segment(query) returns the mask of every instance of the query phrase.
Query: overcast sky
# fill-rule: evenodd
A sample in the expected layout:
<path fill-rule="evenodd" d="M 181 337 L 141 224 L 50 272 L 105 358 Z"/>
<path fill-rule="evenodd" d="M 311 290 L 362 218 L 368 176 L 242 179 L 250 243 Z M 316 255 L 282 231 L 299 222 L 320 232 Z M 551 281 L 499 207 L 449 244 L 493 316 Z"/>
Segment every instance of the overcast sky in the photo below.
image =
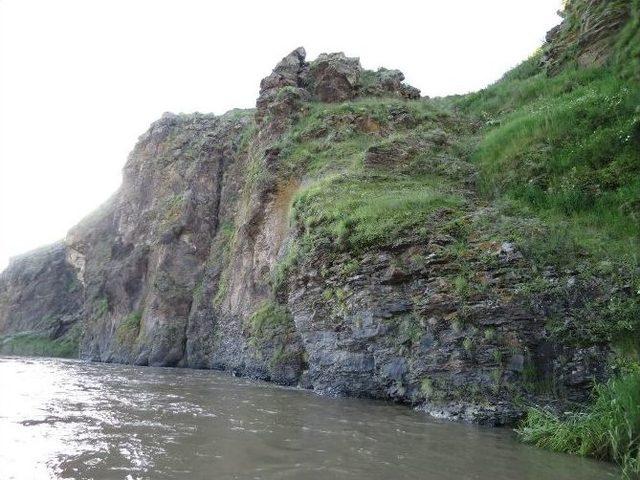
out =
<path fill-rule="evenodd" d="M 222 113 L 233 107 L 253 107 L 260 81 L 285 54 L 302 44 L 311 60 L 321 52 L 340 51 L 359 57 L 366 68 L 388 67 L 402 70 L 411 84 L 421 89 L 424 95 L 434 96 L 469 92 L 486 86 L 541 45 L 545 32 L 557 23 L 561 0 L 478 0 L 370 1 L 326 0 L 310 2 L 293 1 L 99 0 L 0 0 L 0 270 L 12 256 L 64 237 L 69 228 L 103 202 L 119 186 L 121 169 L 138 136 L 165 111 Z"/>

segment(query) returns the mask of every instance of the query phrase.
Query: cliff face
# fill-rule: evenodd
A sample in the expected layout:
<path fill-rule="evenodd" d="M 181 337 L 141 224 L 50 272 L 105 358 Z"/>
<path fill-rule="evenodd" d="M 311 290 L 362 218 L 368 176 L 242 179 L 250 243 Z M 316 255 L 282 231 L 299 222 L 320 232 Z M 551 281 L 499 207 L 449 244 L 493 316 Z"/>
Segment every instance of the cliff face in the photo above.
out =
<path fill-rule="evenodd" d="M 75 267 L 85 295 L 83 314 L 86 322 L 80 350 L 83 357 L 103 361 L 129 362 L 137 364 L 237 368 L 259 376 L 271 376 L 268 360 L 247 354 L 246 319 L 272 295 L 269 278 L 288 233 L 288 210 L 299 181 L 290 178 L 282 187 L 276 180 L 260 183 L 251 174 L 275 161 L 278 149 L 273 146 L 304 110 L 303 102 L 317 100 L 336 101 L 359 96 L 361 68 L 358 61 L 340 54 L 324 55 L 310 65 L 305 62 L 302 48 L 287 56 L 262 83 L 257 113 L 233 111 L 220 117 L 201 115 L 164 115 L 139 141 L 125 166 L 123 185 L 110 202 L 71 231 L 66 239 L 68 263 Z M 417 91 L 401 84 L 402 74 L 386 71 L 372 75 L 374 87 L 385 93 L 416 97 Z M 300 373 L 300 365 L 282 373 L 282 381 L 295 382 Z M 300 349 L 293 339 L 287 339 L 287 348 Z"/>
<path fill-rule="evenodd" d="M 79 333 L 80 308 L 82 303 L 82 289 L 77 279 L 75 271 L 66 261 L 66 249 L 64 244 L 59 243 L 38 250 L 12 260 L 9 266 L 0 276 L 0 331 L 3 336 L 1 351 L 5 353 L 35 355 L 48 353 L 65 356 L 77 356 L 77 340 Z"/>
<path fill-rule="evenodd" d="M 212 243 L 220 228 L 219 217 L 224 216 L 237 193 L 237 184 L 223 179 L 236 167 L 238 143 L 249 119 L 248 113 L 238 111 L 219 117 L 203 115 L 179 116 L 167 114 L 140 138 L 125 167 L 123 185 L 106 206 L 72 230 L 67 237 L 69 263 L 75 267 L 84 290 L 83 316 L 86 320 L 80 355 L 95 360 L 157 365 L 184 364 L 187 327 L 195 289 L 202 276 Z"/>
<path fill-rule="evenodd" d="M 58 354 L 62 344 L 67 354 L 95 361 L 220 369 L 326 393 L 388 398 L 421 407 L 435 415 L 498 424 L 514 421 L 525 402 L 584 401 L 594 380 L 606 377 L 607 341 L 573 342 L 552 333 L 549 319 L 562 319 L 571 329 L 592 298 L 611 299 L 612 281 L 545 262 L 529 247 L 530 239 L 549 236 L 549 225 L 537 218 L 525 218 L 479 194 L 480 172 L 470 156 L 490 124 L 446 101 L 423 99 L 398 70 L 365 71 L 356 58 L 326 53 L 309 63 L 301 47 L 285 57 L 261 83 L 256 111 L 231 111 L 221 116 L 165 114 L 140 138 L 126 164 L 121 188 L 105 205 L 70 231 L 64 243 L 14 261 L 0 278 L 0 352 Z"/>

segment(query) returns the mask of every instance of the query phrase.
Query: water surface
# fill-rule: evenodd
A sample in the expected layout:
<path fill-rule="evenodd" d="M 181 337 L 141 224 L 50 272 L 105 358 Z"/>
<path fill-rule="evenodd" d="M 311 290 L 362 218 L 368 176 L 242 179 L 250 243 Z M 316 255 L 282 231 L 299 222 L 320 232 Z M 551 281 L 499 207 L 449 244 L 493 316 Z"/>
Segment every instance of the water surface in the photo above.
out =
<path fill-rule="evenodd" d="M 51 359 L 0 357 L 0 479 L 23 479 L 71 478 L 82 479 L 341 479 L 508 480 L 599 480 L 616 478 L 616 470 L 606 464 L 547 452 L 517 443 L 511 431 L 435 421 L 408 408 L 375 401 L 324 398 L 305 391 L 283 388 L 209 371 L 124 366 Z"/>

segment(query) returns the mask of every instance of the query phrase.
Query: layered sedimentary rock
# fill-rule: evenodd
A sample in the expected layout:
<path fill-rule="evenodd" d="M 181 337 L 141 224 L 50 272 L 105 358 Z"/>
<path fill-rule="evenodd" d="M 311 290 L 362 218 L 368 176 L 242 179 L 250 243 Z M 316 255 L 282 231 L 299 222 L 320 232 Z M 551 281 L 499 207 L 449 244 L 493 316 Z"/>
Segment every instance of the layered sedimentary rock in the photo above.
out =
<path fill-rule="evenodd" d="M 628 23 L 631 17 L 630 1 L 625 0 L 580 0 L 567 3 L 562 13 L 564 21 L 548 32 L 546 36 L 547 44 L 544 54 L 544 61 L 551 72 L 559 72 L 566 62 L 575 62 L 581 67 L 600 66 L 605 63 L 613 51 L 612 47 L 616 41 L 616 36 Z"/>
<path fill-rule="evenodd" d="M 521 399 L 548 402 L 550 392 L 529 388 L 531 383 L 551 381 L 567 400 L 584 400 L 594 379 L 603 378 L 606 347 L 574 348 L 550 338 L 544 324 L 552 316 L 566 316 L 582 304 L 585 292 L 596 295 L 606 289 L 600 283 L 579 284 L 554 269 L 545 270 L 545 279 L 566 289 L 563 298 L 525 291 L 538 267 L 520 252 L 519 247 L 490 228 L 501 221 L 499 212 L 477 199 L 474 188 L 476 170 L 464 155 L 459 138 L 473 138 L 477 125 L 426 102 L 398 70 L 365 71 L 358 60 L 339 53 L 323 54 L 310 63 L 302 47 L 288 54 L 261 83 L 255 111 L 233 110 L 221 116 L 165 114 L 139 139 L 124 168 L 123 185 L 106 204 L 71 230 L 64 243 L 14 261 L 0 279 L 0 332 L 6 353 L 13 334 L 26 331 L 44 332 L 53 341 L 79 332 L 79 358 L 144 365 L 214 368 L 332 394 L 385 398 L 420 406 L 435 415 L 497 424 L 511 422 L 520 415 Z M 349 169 L 350 181 L 419 177 L 425 195 L 434 195 L 433 207 L 422 213 L 411 229 L 392 241 L 349 244 L 350 224 L 326 241 L 309 233 L 326 218 L 310 215 L 300 198 L 312 186 L 340 189 L 340 175 L 347 177 L 343 160 Z M 318 167 L 313 160 L 340 144 L 346 160 L 331 157 Z M 344 109 L 321 109 L 344 102 Z M 305 142 L 311 142 L 308 150 L 297 148 Z"/>

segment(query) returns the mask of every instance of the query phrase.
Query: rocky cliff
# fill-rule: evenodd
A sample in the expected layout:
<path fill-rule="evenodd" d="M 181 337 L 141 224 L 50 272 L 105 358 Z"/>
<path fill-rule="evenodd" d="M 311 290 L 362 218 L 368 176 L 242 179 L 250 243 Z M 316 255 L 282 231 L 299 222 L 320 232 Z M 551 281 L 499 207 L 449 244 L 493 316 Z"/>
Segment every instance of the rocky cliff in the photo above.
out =
<path fill-rule="evenodd" d="M 541 256 L 531 242 L 545 243 L 554 230 L 540 215 L 525 216 L 484 194 L 481 169 L 473 159 L 479 142 L 496 123 L 451 100 L 422 98 L 398 70 L 365 71 L 358 60 L 340 53 L 324 54 L 309 62 L 302 47 L 288 54 L 261 83 L 256 110 L 234 110 L 220 116 L 166 114 L 140 137 L 125 166 L 122 186 L 108 202 L 70 231 L 64 243 L 14 260 L 0 278 L 0 334 L 3 353 L 65 354 L 93 361 L 219 369 L 330 394 L 386 398 L 421 407 L 434 415 L 497 424 L 513 422 L 528 402 L 551 404 L 585 400 L 594 380 L 606 378 L 611 344 L 606 338 L 577 342 L 549 324 L 558 321 L 572 333 L 593 307 L 592 299 L 627 301 L 631 294 L 627 271 L 611 276 L 594 274 Z M 555 73 L 560 45 L 552 40 L 569 35 L 561 29 L 551 34 L 545 59 Z"/>
<path fill-rule="evenodd" d="M 82 290 L 74 270 L 66 261 L 66 246 L 61 242 L 13 259 L 0 277 L 0 331 L 3 335 L 2 352 L 10 354 L 14 353 L 29 354 L 51 354 L 63 356 L 74 356 L 78 354 L 77 343 L 81 332 L 79 323 L 82 300 Z"/>

